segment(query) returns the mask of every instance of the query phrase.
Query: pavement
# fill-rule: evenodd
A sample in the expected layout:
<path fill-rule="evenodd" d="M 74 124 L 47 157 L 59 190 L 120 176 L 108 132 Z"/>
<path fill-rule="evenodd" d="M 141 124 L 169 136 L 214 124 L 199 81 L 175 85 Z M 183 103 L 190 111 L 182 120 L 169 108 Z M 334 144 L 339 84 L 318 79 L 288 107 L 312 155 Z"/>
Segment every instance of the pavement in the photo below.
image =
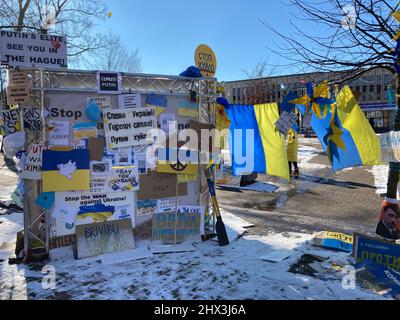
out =
<path fill-rule="evenodd" d="M 300 160 L 300 177 L 285 185 L 278 179 L 260 174 L 258 180 L 275 184 L 281 187 L 276 193 L 262 193 L 242 190 L 238 192 L 218 188 L 217 193 L 219 204 L 224 209 L 255 225 L 255 227 L 249 230 L 250 234 L 267 235 L 273 232 L 293 232 L 312 233 L 320 231 L 334 231 L 352 234 L 356 232 L 372 235 L 374 234 L 378 214 L 382 201 L 376 190 L 374 183 L 374 177 L 370 167 L 353 168 L 334 173 L 330 168 L 329 162 L 320 145 L 316 139 L 303 139 L 299 142 L 301 147 L 306 148 L 310 147 L 316 149 L 303 168 Z"/>

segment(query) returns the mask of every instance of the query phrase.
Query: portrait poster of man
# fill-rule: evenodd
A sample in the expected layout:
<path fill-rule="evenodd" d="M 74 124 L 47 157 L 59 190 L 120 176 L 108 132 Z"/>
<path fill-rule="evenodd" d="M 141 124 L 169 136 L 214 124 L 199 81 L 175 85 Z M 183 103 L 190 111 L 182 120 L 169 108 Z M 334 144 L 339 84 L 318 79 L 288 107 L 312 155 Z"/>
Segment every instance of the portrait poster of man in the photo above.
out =
<path fill-rule="evenodd" d="M 380 213 L 376 230 L 376 234 L 387 239 L 392 240 L 400 240 L 400 208 L 399 204 L 395 203 L 390 203 L 385 201 L 382 205 Z"/>

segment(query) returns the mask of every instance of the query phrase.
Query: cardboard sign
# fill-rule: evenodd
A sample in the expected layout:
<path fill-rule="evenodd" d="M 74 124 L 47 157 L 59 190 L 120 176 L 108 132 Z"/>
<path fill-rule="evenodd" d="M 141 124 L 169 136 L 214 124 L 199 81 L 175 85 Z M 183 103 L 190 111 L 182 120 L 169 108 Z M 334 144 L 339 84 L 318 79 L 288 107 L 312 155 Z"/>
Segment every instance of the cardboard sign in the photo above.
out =
<path fill-rule="evenodd" d="M 77 237 L 77 255 L 78 259 L 97 256 L 101 254 L 131 250 L 135 248 L 135 244 L 132 229 L 132 224 L 130 219 L 123 220 L 119 220 L 101 223 L 97 223 L 90 225 L 78 226 L 76 227 Z"/>
<path fill-rule="evenodd" d="M 66 36 L 20 32 L 2 30 L 0 33 L 0 52 L 1 64 L 15 67 L 54 68 L 67 68 L 67 40 Z"/>
<path fill-rule="evenodd" d="M 47 150 L 43 150 L 43 192 L 56 192 L 74 190 L 89 190 L 90 177 L 89 162 L 89 153 L 87 149 L 80 150 L 74 150 L 66 152 L 62 152 Z"/>
<path fill-rule="evenodd" d="M 195 53 L 195 64 L 200 70 L 204 78 L 205 77 L 212 77 L 215 75 L 217 67 L 217 63 L 216 56 L 212 49 L 208 46 L 203 44 L 197 47 Z"/>
<path fill-rule="evenodd" d="M 188 213 L 184 212 L 178 213 L 173 212 L 171 213 L 160 213 L 153 216 L 153 224 L 152 241 L 160 241 L 164 244 L 172 244 L 181 243 L 188 239 L 200 239 L 200 228 L 201 216 L 196 213 Z"/>
<path fill-rule="evenodd" d="M 354 236 L 353 257 L 356 258 L 357 262 L 362 262 L 367 260 L 382 264 L 397 271 L 400 271 L 400 245 L 393 243 L 376 239 L 358 234 L 355 234 Z"/>
<path fill-rule="evenodd" d="M 105 132 L 107 143 L 107 147 L 111 149 L 118 148 L 129 147 L 139 145 L 144 145 L 152 143 L 152 141 L 149 136 L 149 131 L 153 129 L 157 128 L 157 122 L 155 110 L 154 108 L 134 108 L 136 109 L 118 110 L 108 109 L 103 112 Z"/>
<path fill-rule="evenodd" d="M 343 251 L 348 252 L 352 252 L 353 244 L 353 236 L 347 235 L 341 233 L 333 232 L 322 232 L 315 234 L 313 241 L 314 245 L 322 247 L 334 249 Z"/>
<path fill-rule="evenodd" d="M 20 123 L 20 111 L 17 109 L 10 109 L 12 110 L 7 110 L 1 111 L 1 118 L 2 128 L 5 135 L 5 136 L 16 133 L 16 132 L 20 131 L 21 128 Z"/>
<path fill-rule="evenodd" d="M 30 102 L 30 96 L 29 87 L 20 86 L 14 87 L 8 86 L 7 89 L 7 101 L 8 105 L 19 105 L 26 104 Z"/>
<path fill-rule="evenodd" d="M 177 174 L 161 173 L 152 171 L 148 171 L 148 173 L 140 176 L 140 185 L 138 193 L 138 199 L 140 200 L 157 199 L 168 198 L 176 196 L 177 190 L 179 196 L 187 195 L 187 184 L 178 184 L 178 191 L 177 188 Z"/>
<path fill-rule="evenodd" d="M 122 89 L 122 78 L 120 73 L 110 72 L 98 72 L 97 75 L 97 83 L 98 93 L 101 94 L 120 94 Z"/>
<path fill-rule="evenodd" d="M 90 138 L 88 142 L 88 147 L 89 151 L 90 161 L 101 161 L 103 158 L 104 151 L 105 145 L 105 140 L 102 136 L 101 138 Z"/>
<path fill-rule="evenodd" d="M 125 94 L 123 95 L 119 95 L 118 98 L 119 104 L 119 108 L 140 108 L 142 107 L 141 96 L 140 94 Z"/>
<path fill-rule="evenodd" d="M 388 133 L 382 134 L 381 139 L 381 161 L 384 162 L 400 162 L 400 132 L 392 132 Z"/>
<path fill-rule="evenodd" d="M 71 246 L 74 246 L 76 243 L 76 235 L 66 235 L 68 236 L 63 236 L 51 238 L 49 242 L 49 246 L 50 250 Z"/>
<path fill-rule="evenodd" d="M 29 87 L 29 85 L 28 74 L 26 70 L 22 70 L 10 69 L 8 71 L 8 86 L 13 87 L 19 86 L 24 87 Z"/>
<path fill-rule="evenodd" d="M 296 115 L 293 113 L 288 114 L 288 113 L 284 111 L 281 116 L 275 124 L 275 126 L 278 130 L 280 132 L 285 135 L 287 135 L 288 131 L 291 129 L 298 119 Z"/>
<path fill-rule="evenodd" d="M 22 174 L 22 178 L 24 179 L 31 180 L 41 180 L 42 178 L 42 154 L 44 147 L 41 145 L 34 144 L 30 146 L 28 151 L 26 160 Z"/>
<path fill-rule="evenodd" d="M 19 70 L 9 69 L 9 78 L 7 90 L 7 103 L 10 105 L 20 105 L 28 103 L 30 101 L 29 84 L 28 76 L 27 71 L 23 70 Z"/>

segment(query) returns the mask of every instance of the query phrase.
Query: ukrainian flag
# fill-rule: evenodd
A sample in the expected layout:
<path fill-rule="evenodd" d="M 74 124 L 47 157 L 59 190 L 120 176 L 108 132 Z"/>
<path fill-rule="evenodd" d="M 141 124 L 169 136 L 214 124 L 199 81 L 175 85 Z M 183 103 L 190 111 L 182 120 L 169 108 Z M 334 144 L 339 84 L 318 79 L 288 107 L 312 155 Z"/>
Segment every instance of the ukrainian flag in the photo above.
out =
<path fill-rule="evenodd" d="M 279 118 L 278 103 L 270 103 L 272 104 L 249 105 L 227 105 L 226 112 L 231 122 L 230 131 L 230 149 L 232 157 L 232 169 L 235 176 L 252 173 L 268 174 L 289 180 L 289 171 L 284 136 L 279 133 L 275 127 L 275 123 Z M 254 154 L 245 155 L 246 151 L 247 143 L 251 143 L 254 147 Z M 246 130 L 253 130 L 254 134 L 254 138 L 246 142 Z M 248 158 L 244 164 L 237 156 L 237 155 Z"/>
<path fill-rule="evenodd" d="M 81 150 L 63 151 L 58 151 L 44 150 L 42 163 L 43 173 L 43 192 L 53 192 L 76 191 L 86 191 L 90 190 L 90 182 L 89 151 L 86 149 L 79 149 Z"/>
<path fill-rule="evenodd" d="M 147 96 L 146 101 L 146 107 L 151 107 L 155 108 L 157 117 L 165 111 L 167 107 L 168 103 L 167 97 L 162 95 L 151 94 Z"/>
<path fill-rule="evenodd" d="M 76 220 L 78 225 L 95 223 L 98 222 L 105 222 L 109 219 L 114 215 L 115 207 L 111 206 L 106 206 L 102 204 L 98 205 L 90 206 L 84 206 L 80 207 L 80 210 L 77 216 L 76 215 Z"/>
<path fill-rule="evenodd" d="M 179 149 L 159 148 L 158 153 L 157 172 L 164 173 L 177 173 L 183 175 L 196 175 L 198 172 L 198 162 L 199 164 L 198 156 L 198 152 L 191 150 Z"/>
<path fill-rule="evenodd" d="M 341 92 L 336 96 L 336 105 L 328 109 L 327 116 L 320 120 L 314 113 L 312 116 L 311 125 L 319 139 L 324 149 L 327 153 L 333 169 L 335 171 L 350 167 L 380 165 L 380 144 L 379 140 L 352 93 L 349 87 L 345 86 Z"/>
<path fill-rule="evenodd" d="M 181 116 L 186 117 L 190 117 L 194 118 L 198 117 L 198 111 L 199 107 L 197 103 L 183 100 L 179 102 L 178 107 L 178 114 Z"/>

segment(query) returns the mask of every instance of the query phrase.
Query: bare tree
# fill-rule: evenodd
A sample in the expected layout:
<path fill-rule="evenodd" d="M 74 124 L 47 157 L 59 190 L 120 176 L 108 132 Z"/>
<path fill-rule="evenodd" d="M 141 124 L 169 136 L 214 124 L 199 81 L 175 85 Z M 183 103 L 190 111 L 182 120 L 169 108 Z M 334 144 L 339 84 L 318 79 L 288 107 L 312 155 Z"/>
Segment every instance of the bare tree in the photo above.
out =
<path fill-rule="evenodd" d="M 274 84 L 270 83 L 267 78 L 273 75 L 275 68 L 270 68 L 269 70 L 268 60 L 260 60 L 254 68 L 254 69 L 250 71 L 242 70 L 246 75 L 249 80 L 248 85 L 246 91 L 246 103 L 251 104 L 256 104 L 270 102 L 271 100 L 273 91 L 278 89 L 273 87 Z"/>
<path fill-rule="evenodd" d="M 81 56 L 84 53 L 96 50 L 105 46 L 105 36 L 100 34 L 94 34 L 93 31 L 95 25 L 95 21 L 106 19 L 107 15 L 107 7 L 99 0 L 0 0 L 0 29 L 31 32 L 48 33 L 59 35 L 67 35 L 68 41 L 68 54 L 71 62 L 77 61 L 73 58 Z"/>
<path fill-rule="evenodd" d="M 86 64 L 89 68 L 94 69 L 108 71 L 118 71 L 130 73 L 138 73 L 142 71 L 142 64 L 141 59 L 139 55 L 139 50 L 131 51 L 123 44 L 119 36 L 109 33 L 106 40 L 107 45 L 89 54 L 86 60 Z"/>
<path fill-rule="evenodd" d="M 387 69 L 397 77 L 397 104 L 400 105 L 400 75 L 395 73 L 394 64 L 394 50 L 396 46 L 394 39 L 399 29 L 399 25 L 392 15 L 399 9 L 400 4 L 399 0 L 289 0 L 288 4 L 296 13 L 295 20 L 289 21 L 294 29 L 294 33 L 290 35 L 284 34 L 265 21 L 261 20 L 281 41 L 274 44 L 275 48 L 270 50 L 287 59 L 301 71 L 312 70 L 325 71 L 329 72 L 346 70 L 336 82 L 343 82 L 355 78 L 368 71 L 379 67 Z M 396 198 L 397 186 L 399 179 L 399 173 L 394 170 L 395 166 L 391 164 L 389 173 L 388 198 Z M 398 109 L 395 124 L 395 130 L 400 130 L 400 112 Z"/>

